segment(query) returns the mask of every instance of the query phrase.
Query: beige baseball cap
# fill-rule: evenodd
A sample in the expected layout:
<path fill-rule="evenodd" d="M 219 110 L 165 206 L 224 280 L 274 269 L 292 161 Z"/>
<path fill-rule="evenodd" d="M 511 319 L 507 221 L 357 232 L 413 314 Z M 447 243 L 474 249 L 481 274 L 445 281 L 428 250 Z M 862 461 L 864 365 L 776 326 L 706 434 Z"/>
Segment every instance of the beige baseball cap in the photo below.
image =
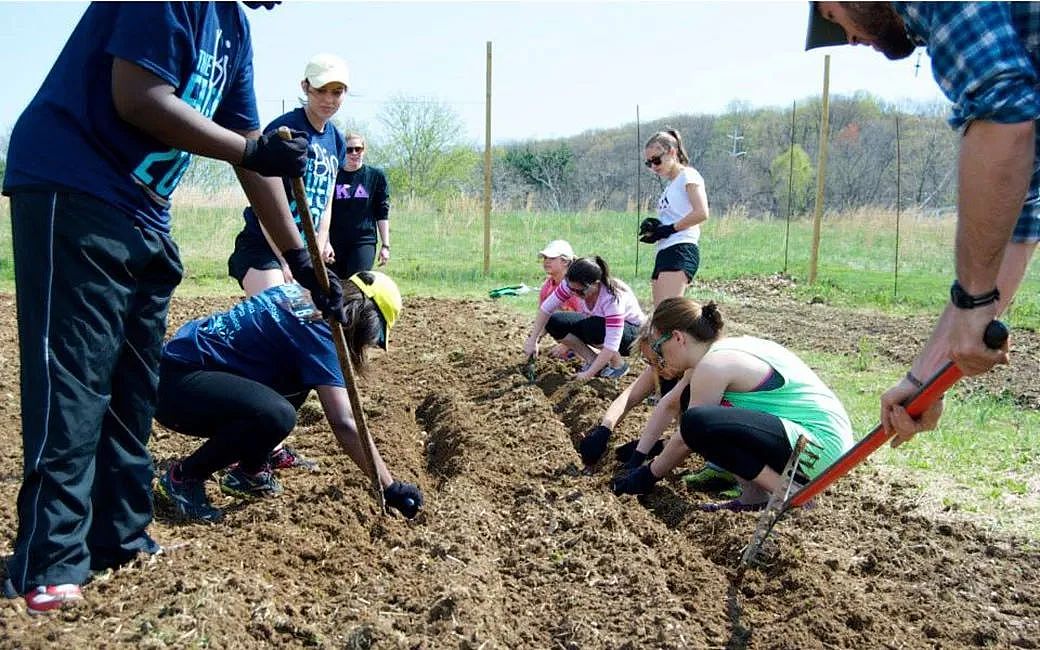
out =
<path fill-rule="evenodd" d="M 805 46 L 806 50 L 822 47 L 848 44 L 848 38 L 843 28 L 837 24 L 824 18 L 817 9 L 816 2 L 809 2 L 809 19 Z"/>
<path fill-rule="evenodd" d="M 562 257 L 573 260 L 575 256 L 574 252 L 570 244 L 565 240 L 551 240 L 548 244 L 539 254 L 548 258 Z"/>
<path fill-rule="evenodd" d="M 313 88 L 322 88 L 328 84 L 337 82 L 349 87 L 349 69 L 345 61 L 333 54 L 324 53 L 314 56 L 307 64 L 305 70 L 305 78 Z"/>

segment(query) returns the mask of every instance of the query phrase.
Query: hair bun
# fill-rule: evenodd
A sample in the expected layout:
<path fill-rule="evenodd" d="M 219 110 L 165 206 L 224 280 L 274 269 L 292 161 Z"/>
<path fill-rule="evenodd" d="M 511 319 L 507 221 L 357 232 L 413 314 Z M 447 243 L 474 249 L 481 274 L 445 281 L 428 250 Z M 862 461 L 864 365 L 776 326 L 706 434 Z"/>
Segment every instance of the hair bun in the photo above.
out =
<path fill-rule="evenodd" d="M 710 324 L 716 332 L 721 331 L 724 325 L 723 317 L 718 308 L 718 304 L 713 301 L 711 301 L 702 307 L 701 317 Z"/>

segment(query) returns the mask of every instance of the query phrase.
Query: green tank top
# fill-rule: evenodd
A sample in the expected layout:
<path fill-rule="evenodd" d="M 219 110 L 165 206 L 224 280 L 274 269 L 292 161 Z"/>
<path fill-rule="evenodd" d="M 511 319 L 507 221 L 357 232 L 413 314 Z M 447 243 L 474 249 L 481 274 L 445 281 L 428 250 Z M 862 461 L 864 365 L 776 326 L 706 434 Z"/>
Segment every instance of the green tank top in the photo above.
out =
<path fill-rule="evenodd" d="M 810 478 L 816 477 L 852 446 L 853 442 L 851 422 L 839 399 L 801 359 L 781 345 L 770 341 L 748 336 L 723 338 L 712 345 L 707 354 L 724 350 L 735 350 L 749 354 L 765 362 L 784 378 L 784 385 L 773 390 L 750 392 L 724 391 L 723 398 L 735 407 L 765 412 L 780 417 L 793 449 L 800 433 L 806 435 L 810 441 L 800 465 L 803 472 Z"/>

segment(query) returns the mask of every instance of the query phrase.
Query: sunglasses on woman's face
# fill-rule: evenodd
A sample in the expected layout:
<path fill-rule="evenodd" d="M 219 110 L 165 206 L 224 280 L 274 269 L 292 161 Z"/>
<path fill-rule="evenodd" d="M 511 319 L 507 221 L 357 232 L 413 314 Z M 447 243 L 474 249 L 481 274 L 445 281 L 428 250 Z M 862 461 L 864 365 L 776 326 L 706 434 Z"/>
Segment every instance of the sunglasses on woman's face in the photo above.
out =
<path fill-rule="evenodd" d="M 582 297 L 584 297 L 592 285 L 585 285 L 581 287 L 575 287 L 568 283 L 568 288 L 572 293 Z"/>
<path fill-rule="evenodd" d="M 354 147 L 348 146 L 345 151 L 349 154 L 362 153 L 366 147 L 362 146 L 358 146 Z"/>
<path fill-rule="evenodd" d="M 665 360 L 663 356 L 662 349 L 663 344 L 671 338 L 673 334 L 669 332 L 663 335 L 653 342 L 649 346 L 655 356 L 654 365 L 661 369 L 665 368 Z"/>
<path fill-rule="evenodd" d="M 654 166 L 660 165 L 664 156 L 668 154 L 665 153 L 654 156 L 645 160 L 644 163 L 646 167 L 650 168 Z"/>

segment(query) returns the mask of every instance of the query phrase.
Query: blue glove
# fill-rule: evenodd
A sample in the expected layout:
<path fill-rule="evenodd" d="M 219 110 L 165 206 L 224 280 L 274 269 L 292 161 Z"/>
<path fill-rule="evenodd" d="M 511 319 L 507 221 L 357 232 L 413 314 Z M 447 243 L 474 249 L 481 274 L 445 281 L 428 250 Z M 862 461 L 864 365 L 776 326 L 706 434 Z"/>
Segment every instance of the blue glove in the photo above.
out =
<path fill-rule="evenodd" d="M 299 178 L 305 174 L 309 143 L 305 131 L 291 130 L 292 138 L 284 141 L 276 130 L 260 136 L 257 140 L 247 139 L 241 167 L 254 171 L 263 176 Z"/>
<path fill-rule="evenodd" d="M 634 470 L 627 473 L 618 473 L 611 482 L 611 490 L 617 495 L 629 494 L 640 495 L 649 493 L 660 478 L 654 476 L 650 469 L 650 465 L 643 465 Z"/>
<path fill-rule="evenodd" d="M 326 267 L 330 288 L 327 294 L 321 287 L 307 249 L 300 248 L 283 251 L 282 255 L 286 262 L 293 276 L 294 280 L 310 292 L 312 301 L 326 319 L 331 318 L 344 322 L 343 308 L 344 304 L 343 291 L 340 279 L 332 270 Z"/>
<path fill-rule="evenodd" d="M 583 463 L 587 466 L 594 465 L 602 456 L 605 453 L 612 431 L 608 428 L 602 425 L 598 425 L 587 433 L 585 437 L 579 442 L 579 450 Z"/>
<path fill-rule="evenodd" d="M 395 481 L 385 488 L 383 494 L 387 505 L 398 510 L 405 517 L 412 520 L 423 506 L 423 496 L 417 485 Z"/>

